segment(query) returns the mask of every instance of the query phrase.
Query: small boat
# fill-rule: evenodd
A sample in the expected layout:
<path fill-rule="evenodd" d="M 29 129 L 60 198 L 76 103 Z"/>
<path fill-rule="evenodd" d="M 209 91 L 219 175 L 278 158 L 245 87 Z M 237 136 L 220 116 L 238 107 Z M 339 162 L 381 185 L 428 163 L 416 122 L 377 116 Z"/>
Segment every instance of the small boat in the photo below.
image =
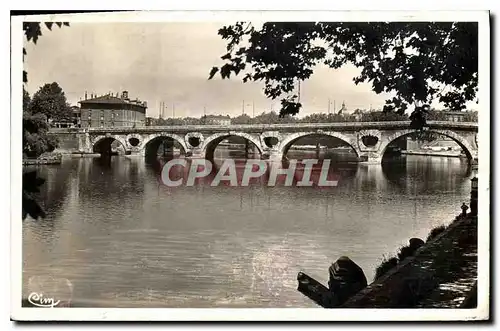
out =
<path fill-rule="evenodd" d="M 317 304 L 325 308 L 333 308 L 337 306 L 337 302 L 333 293 L 325 286 L 310 276 L 302 272 L 299 272 L 297 278 L 298 282 L 298 286 L 297 290 L 303 294 L 308 297 Z"/>
<path fill-rule="evenodd" d="M 298 291 L 305 295 L 322 307 L 327 308 L 332 308 L 340 306 L 352 296 L 367 286 L 367 281 L 363 271 L 359 266 L 348 257 L 342 256 L 334 263 L 329 267 L 329 277 L 328 288 L 316 280 L 304 273 L 300 271 L 297 277 L 298 283 Z"/>

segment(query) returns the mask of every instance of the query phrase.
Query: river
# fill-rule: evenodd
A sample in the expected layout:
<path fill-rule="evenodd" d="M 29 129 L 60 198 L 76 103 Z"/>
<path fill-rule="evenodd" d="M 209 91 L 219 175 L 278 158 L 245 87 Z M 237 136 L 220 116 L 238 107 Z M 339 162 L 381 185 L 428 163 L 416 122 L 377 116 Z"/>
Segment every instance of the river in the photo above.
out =
<path fill-rule="evenodd" d="M 39 174 L 46 179 L 39 198 L 48 216 L 42 220 L 26 219 L 23 223 L 23 296 L 27 297 L 36 282 L 42 278 L 65 279 L 71 284 L 73 305 L 92 307 L 315 307 L 314 303 L 297 291 L 296 273 L 303 271 L 327 285 L 328 268 L 339 256 L 346 255 L 360 265 L 371 283 L 376 267 L 384 257 L 393 254 L 412 237 L 425 238 L 431 228 L 451 221 L 460 211 L 461 203 L 470 199 L 470 172 L 465 159 L 418 156 L 408 156 L 386 162 L 382 166 L 340 162 L 336 168 L 340 176 L 338 186 L 326 188 L 252 185 L 248 187 L 202 186 L 169 188 L 159 184 L 159 170 L 138 157 L 113 156 L 108 160 L 93 158 L 64 158 L 62 165 L 39 166 Z M 291 156 L 303 157 L 299 151 L 290 151 Z"/>

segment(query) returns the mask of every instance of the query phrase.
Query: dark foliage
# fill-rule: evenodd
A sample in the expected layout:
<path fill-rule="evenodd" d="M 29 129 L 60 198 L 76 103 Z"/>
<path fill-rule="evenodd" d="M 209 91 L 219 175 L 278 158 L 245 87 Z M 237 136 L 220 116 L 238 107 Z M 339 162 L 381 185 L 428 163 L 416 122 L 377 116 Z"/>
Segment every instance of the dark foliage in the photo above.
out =
<path fill-rule="evenodd" d="M 49 128 L 46 115 L 40 112 L 32 113 L 32 101 L 30 101 L 29 94 L 24 90 L 23 107 L 23 157 L 35 158 L 47 152 L 51 152 L 58 146 L 58 141 L 56 137 L 48 134 Z"/>
<path fill-rule="evenodd" d="M 46 115 L 39 111 L 35 114 L 32 113 L 32 101 L 27 91 L 23 89 L 23 155 L 30 157 L 37 157 L 45 152 L 52 151 L 57 145 L 57 140 L 47 135 L 48 127 Z M 45 213 L 33 196 L 39 192 L 39 187 L 44 183 L 44 179 L 37 176 L 36 171 L 24 173 L 22 183 L 23 187 L 22 198 L 22 216 L 23 220 L 29 215 L 33 218 L 45 217 Z M 38 38 L 42 35 L 41 22 L 23 22 L 23 30 L 28 42 L 32 41 L 36 45 Z M 70 25 L 66 22 L 45 22 L 45 25 L 50 31 L 54 23 L 59 27 Z M 23 83 L 27 83 L 28 77 L 27 72 L 23 70 Z M 23 62 L 27 53 L 26 48 L 23 47 Z"/>
<path fill-rule="evenodd" d="M 396 257 L 392 257 L 388 259 L 384 259 L 376 269 L 376 272 L 374 278 L 376 280 L 382 276 L 391 269 L 397 266 L 398 262 L 398 260 Z"/>
<path fill-rule="evenodd" d="M 23 221 L 28 215 L 34 219 L 38 219 L 40 217 L 45 217 L 45 213 L 34 197 L 36 193 L 39 193 L 39 188 L 45 181 L 45 180 L 37 176 L 36 171 L 31 171 L 23 174 L 23 178 L 22 181 L 23 185 L 22 200 L 22 215 Z"/>
<path fill-rule="evenodd" d="M 426 125 L 426 118 L 429 111 L 427 106 L 424 106 L 420 107 L 415 107 L 415 109 L 410 116 L 410 120 L 411 122 L 410 127 L 414 129 L 422 129 L 427 126 Z"/>
<path fill-rule="evenodd" d="M 264 112 L 254 117 L 244 114 L 231 118 L 231 124 L 269 124 L 292 123 L 325 123 L 348 122 L 361 121 L 365 122 L 388 121 L 405 121 L 409 120 L 407 115 L 400 115 L 396 113 L 374 112 L 369 112 L 362 115 L 360 119 L 357 120 L 353 115 L 347 114 L 343 115 L 331 113 L 314 113 L 301 118 L 294 117 L 290 115 L 281 116 L 274 111 Z M 204 120 L 204 117 L 198 118 L 187 117 L 183 118 L 169 118 L 165 119 L 149 118 L 148 116 L 147 121 L 148 125 L 156 126 L 169 125 L 197 125 L 210 124 Z"/>
<path fill-rule="evenodd" d="M 466 102 L 476 99 L 478 72 L 478 25 L 472 22 L 267 22 L 259 29 L 247 22 L 238 22 L 233 25 L 221 27 L 219 34 L 227 43 L 227 53 L 220 58 L 226 63 L 209 71 L 209 80 L 219 73 L 223 79 L 231 78 L 231 74 L 243 76 L 242 81 L 261 81 L 265 82 L 264 93 L 270 98 L 282 97 L 280 116 L 297 114 L 301 107 L 298 93 L 293 92 L 300 81 L 310 78 L 316 65 L 321 63 L 335 69 L 349 63 L 361 69 L 360 75 L 353 78 L 355 83 L 368 82 L 375 93 L 395 93 L 397 97 L 387 100 L 383 111 L 403 114 L 410 105 L 421 107 L 437 99 L 452 110 L 463 110 Z M 415 109 L 414 125 L 421 127 L 426 124 L 421 120 L 425 112 L 421 109 Z"/>
<path fill-rule="evenodd" d="M 443 232 L 447 229 L 447 226 L 443 225 L 441 225 L 432 229 L 427 237 L 426 241 L 429 241 L 433 239 Z"/>
<path fill-rule="evenodd" d="M 48 134 L 48 130 L 49 128 L 44 115 L 40 114 L 30 115 L 32 114 L 26 114 L 23 118 L 23 155 L 29 158 L 35 158 L 47 152 L 52 152 L 58 145 L 58 141 L 56 137 Z"/>
<path fill-rule="evenodd" d="M 361 119 L 361 121 L 366 122 L 392 121 L 405 121 L 409 120 L 409 118 L 407 114 L 400 114 L 395 112 L 379 111 L 375 111 L 373 112 L 369 112 L 362 114 Z"/>
<path fill-rule="evenodd" d="M 403 261 L 407 258 L 414 255 L 417 249 L 421 247 L 423 243 L 421 239 L 410 239 L 410 245 L 406 245 L 400 248 L 398 252 L 396 257 L 392 257 L 388 259 L 384 258 L 380 265 L 376 268 L 375 279 L 376 280 L 383 275 L 389 270 L 397 265 Z M 447 225 L 441 225 L 432 229 L 428 235 L 426 241 L 427 242 L 431 240 L 447 229 Z M 412 240 L 414 241 L 414 245 L 412 245 Z"/>
<path fill-rule="evenodd" d="M 47 119 L 57 121 L 70 121 L 72 118 L 72 113 L 68 103 L 64 92 L 57 82 L 45 84 L 34 94 L 29 105 L 29 111 L 33 114 L 41 114 L 45 115 Z"/>
<path fill-rule="evenodd" d="M 23 31 L 25 35 L 28 42 L 32 41 L 35 45 L 37 42 L 39 37 L 42 36 L 42 22 L 23 22 Z M 69 22 L 45 22 L 44 24 L 50 31 L 55 23 L 59 28 L 65 26 L 69 26 Z M 23 70 L 23 83 L 27 83 L 28 79 L 27 76 L 27 72 Z M 23 62 L 27 53 L 26 48 L 23 48 Z"/>
<path fill-rule="evenodd" d="M 396 256 L 397 257 L 385 258 L 377 268 L 375 273 L 374 280 L 376 280 L 382 276 L 388 271 L 396 266 L 402 262 L 407 258 L 413 256 L 419 247 L 420 248 L 423 244 L 423 240 L 416 238 L 411 240 L 409 245 L 406 245 L 400 248 Z"/>
<path fill-rule="evenodd" d="M 400 248 L 398 253 L 397 256 L 398 261 L 400 262 L 404 261 L 407 257 L 409 257 L 413 255 L 415 251 L 416 250 L 409 246 L 404 246 Z"/>

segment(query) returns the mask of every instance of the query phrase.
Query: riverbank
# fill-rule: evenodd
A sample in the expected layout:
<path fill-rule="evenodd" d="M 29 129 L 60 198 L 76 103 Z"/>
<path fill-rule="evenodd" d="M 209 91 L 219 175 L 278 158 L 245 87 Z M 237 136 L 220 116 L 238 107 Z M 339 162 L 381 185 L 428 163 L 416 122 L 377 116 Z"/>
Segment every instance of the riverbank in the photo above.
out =
<path fill-rule="evenodd" d="M 76 153 L 78 152 L 65 153 L 61 152 L 53 155 L 49 155 L 41 157 L 35 159 L 29 158 L 24 158 L 22 162 L 23 162 L 23 166 L 51 165 L 58 165 L 62 163 L 63 158 L 82 158 L 89 157 L 87 158 L 101 157 L 101 154 L 97 153 Z"/>
<path fill-rule="evenodd" d="M 340 308 L 476 308 L 469 306 L 477 301 L 474 294 L 477 278 L 477 217 L 468 216 L 466 217 L 459 217 L 444 231 L 421 247 L 413 257 L 409 257 L 404 261 L 348 300 Z"/>
<path fill-rule="evenodd" d="M 459 151 L 442 151 L 422 150 L 412 150 L 410 151 L 401 151 L 401 154 L 406 155 L 410 155 L 429 156 L 452 157 L 467 157 Z"/>
<path fill-rule="evenodd" d="M 60 164 L 62 161 L 62 155 L 59 153 L 55 153 L 53 154 L 46 154 L 41 156 L 37 158 L 23 158 L 23 165 L 45 165 Z"/>

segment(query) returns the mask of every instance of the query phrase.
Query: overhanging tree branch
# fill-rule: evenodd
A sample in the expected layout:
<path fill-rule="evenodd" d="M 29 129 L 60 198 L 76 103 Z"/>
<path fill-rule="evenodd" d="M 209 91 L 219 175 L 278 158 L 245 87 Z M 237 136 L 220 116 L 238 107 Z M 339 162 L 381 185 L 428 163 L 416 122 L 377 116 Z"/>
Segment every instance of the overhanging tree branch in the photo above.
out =
<path fill-rule="evenodd" d="M 227 41 L 227 54 L 223 55 L 224 65 L 212 68 L 208 79 L 213 79 L 218 71 L 223 79 L 229 79 L 231 74 L 243 76 L 243 82 L 254 81 L 265 81 L 264 93 L 271 99 L 282 98 L 281 116 L 297 114 L 301 107 L 298 103 L 297 96 L 291 94 L 296 84 L 295 80 L 305 80 L 310 78 L 316 65 L 322 63 L 334 69 L 349 63 L 361 69 L 361 74 L 353 78 L 355 84 L 368 81 L 375 93 L 395 93 L 395 97 L 386 101 L 384 110 L 404 113 L 409 106 L 417 102 L 426 105 L 435 100 L 454 110 L 464 109 L 467 101 L 475 100 L 477 91 L 477 75 L 478 55 L 477 22 L 355 22 L 336 23 L 324 22 L 267 22 L 258 30 L 250 23 L 238 22 L 234 25 L 221 27 L 218 34 Z M 433 87 L 437 84 L 449 85 L 451 90 L 444 94 Z"/>

